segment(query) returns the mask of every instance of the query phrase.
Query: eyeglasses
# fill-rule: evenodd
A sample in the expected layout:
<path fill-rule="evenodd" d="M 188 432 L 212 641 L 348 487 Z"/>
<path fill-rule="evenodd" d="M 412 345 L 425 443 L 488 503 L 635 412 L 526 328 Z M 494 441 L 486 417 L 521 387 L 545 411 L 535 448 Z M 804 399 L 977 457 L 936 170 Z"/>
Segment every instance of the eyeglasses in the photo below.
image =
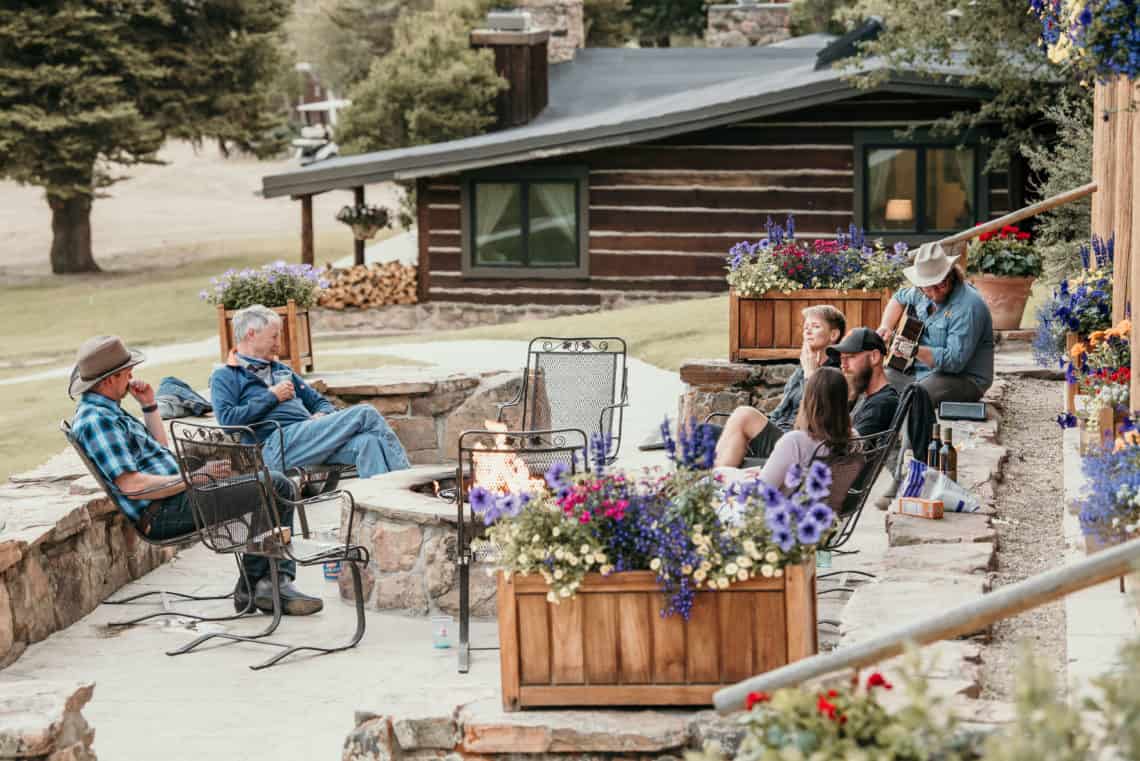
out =
<path fill-rule="evenodd" d="M 924 292 L 935 292 L 945 290 L 950 286 L 951 276 L 948 275 L 938 283 L 930 286 L 923 286 L 919 289 Z"/>

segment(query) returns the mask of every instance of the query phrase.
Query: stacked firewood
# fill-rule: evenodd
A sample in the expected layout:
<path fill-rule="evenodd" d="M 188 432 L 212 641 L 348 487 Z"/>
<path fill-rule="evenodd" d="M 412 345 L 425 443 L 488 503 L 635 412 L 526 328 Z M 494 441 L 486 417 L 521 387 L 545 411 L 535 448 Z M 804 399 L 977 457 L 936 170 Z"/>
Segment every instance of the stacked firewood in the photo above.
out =
<path fill-rule="evenodd" d="M 329 269 L 324 276 L 331 285 L 321 293 L 319 303 L 321 307 L 336 310 L 348 308 L 368 308 L 399 304 L 413 304 L 417 302 L 417 271 L 416 267 L 393 261 L 385 263 L 376 263 L 371 266 L 359 265 L 344 269 Z"/>

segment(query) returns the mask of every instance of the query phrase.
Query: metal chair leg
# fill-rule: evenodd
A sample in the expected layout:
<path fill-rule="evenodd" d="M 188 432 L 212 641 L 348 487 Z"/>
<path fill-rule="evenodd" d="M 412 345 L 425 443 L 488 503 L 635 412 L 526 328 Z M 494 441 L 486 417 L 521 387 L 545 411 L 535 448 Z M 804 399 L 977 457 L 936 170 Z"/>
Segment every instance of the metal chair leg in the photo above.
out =
<path fill-rule="evenodd" d="M 470 611 L 469 591 L 470 557 L 461 556 L 459 567 L 459 631 L 458 654 L 458 673 L 469 673 L 470 659 L 469 625 Z"/>
<path fill-rule="evenodd" d="M 189 653 L 200 645 L 212 639 L 225 639 L 233 641 L 258 642 L 264 637 L 271 635 L 278 627 L 281 621 L 282 615 L 281 601 L 279 595 L 278 576 L 276 563 L 271 561 L 270 565 L 271 581 L 273 585 L 274 593 L 273 597 L 274 603 L 273 617 L 270 623 L 264 630 L 252 635 L 237 635 L 224 632 L 207 633 L 202 635 L 183 646 L 171 651 L 167 651 L 166 655 L 173 656 Z M 249 585 L 250 591 L 250 605 L 254 605 L 254 594 L 253 585 Z"/>
<path fill-rule="evenodd" d="M 110 622 L 106 626 L 113 628 L 120 628 L 133 626 L 148 620 L 164 616 L 176 616 L 200 622 L 219 622 L 235 620 L 247 616 L 256 612 L 251 591 L 250 598 L 245 608 L 240 612 L 224 616 L 205 616 L 172 610 L 165 610 L 145 615 L 125 621 Z M 203 601 L 233 599 L 234 592 L 218 596 L 201 596 L 187 595 L 180 593 L 166 592 L 165 594 L 188 600 Z M 133 600 L 156 594 L 163 594 L 164 590 L 156 590 L 135 595 L 115 601 L 104 601 L 104 604 L 125 604 Z M 235 555 L 239 571 L 239 578 L 246 582 L 247 588 L 251 588 L 239 558 Z"/>
<path fill-rule="evenodd" d="M 271 666 L 294 653 L 302 651 L 313 651 L 323 655 L 353 648 L 360 642 L 364 634 L 366 624 L 363 591 L 359 564 L 351 561 L 349 565 L 352 574 L 355 604 L 357 617 L 357 625 L 354 635 L 347 644 L 333 647 L 307 646 L 290 646 L 285 644 L 259 640 L 258 644 L 270 645 L 286 648 L 284 651 L 259 664 L 250 666 L 250 670 L 260 670 Z M 280 605 L 280 601 L 276 600 L 275 605 Z"/>

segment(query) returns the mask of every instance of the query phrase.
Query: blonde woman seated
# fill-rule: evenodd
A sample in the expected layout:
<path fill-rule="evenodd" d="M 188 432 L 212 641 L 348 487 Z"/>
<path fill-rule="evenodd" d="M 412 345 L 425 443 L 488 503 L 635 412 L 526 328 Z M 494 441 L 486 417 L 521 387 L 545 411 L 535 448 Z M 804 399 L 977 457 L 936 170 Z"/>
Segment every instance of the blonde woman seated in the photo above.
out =
<path fill-rule="evenodd" d="M 787 381 L 779 404 L 768 416 L 751 406 L 740 406 L 730 415 L 717 442 L 715 466 L 741 467 L 746 458 L 768 458 L 783 435 L 793 429 L 804 393 L 804 384 L 819 367 L 839 367 L 838 358 L 828 356 L 827 347 L 839 342 L 846 330 L 846 321 L 842 312 L 827 304 L 803 309 L 803 344 L 800 357 L 800 366 Z"/>

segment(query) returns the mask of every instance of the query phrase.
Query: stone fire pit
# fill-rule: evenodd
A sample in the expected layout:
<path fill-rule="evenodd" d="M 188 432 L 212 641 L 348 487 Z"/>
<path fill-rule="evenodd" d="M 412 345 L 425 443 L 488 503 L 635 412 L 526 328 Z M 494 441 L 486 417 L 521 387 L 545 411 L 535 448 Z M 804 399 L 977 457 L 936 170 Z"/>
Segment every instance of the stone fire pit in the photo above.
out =
<path fill-rule="evenodd" d="M 370 549 L 372 556 L 363 576 L 366 605 L 376 610 L 393 610 L 420 615 L 441 612 L 455 614 L 458 610 L 458 567 L 456 561 L 456 506 L 454 502 L 433 495 L 433 481 L 443 487 L 454 486 L 455 466 L 420 466 L 372 478 L 345 482 L 344 487 L 353 494 L 356 503 L 352 540 Z M 471 602 L 473 615 L 490 616 L 495 614 L 495 583 L 487 573 L 488 565 L 475 565 L 471 577 Z M 350 575 L 343 573 L 339 592 L 344 600 L 352 599 Z M 341 516 L 341 537 L 345 533 L 348 515 Z"/>

